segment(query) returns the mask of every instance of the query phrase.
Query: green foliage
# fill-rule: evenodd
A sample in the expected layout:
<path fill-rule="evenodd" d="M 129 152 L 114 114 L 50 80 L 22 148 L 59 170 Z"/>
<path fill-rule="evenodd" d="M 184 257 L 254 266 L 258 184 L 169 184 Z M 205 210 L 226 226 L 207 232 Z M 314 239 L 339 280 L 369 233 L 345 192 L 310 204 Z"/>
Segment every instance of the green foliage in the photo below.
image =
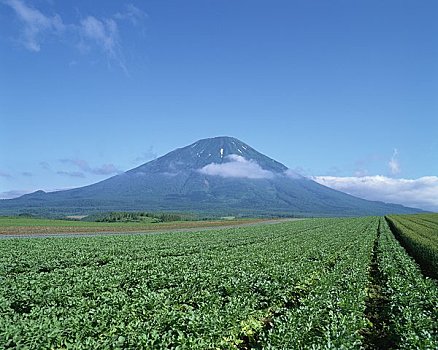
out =
<path fill-rule="evenodd" d="M 112 212 L 110 213 L 94 214 L 86 217 L 81 220 L 55 219 L 39 218 L 27 215 L 9 216 L 0 216 L 0 227 L 17 227 L 21 226 L 38 227 L 97 227 L 112 227 L 117 226 L 124 227 L 127 223 L 138 226 L 164 222 L 193 221 L 194 217 L 188 214 L 160 213 L 126 212 Z"/>
<path fill-rule="evenodd" d="M 341 244 L 328 259 L 321 261 L 301 286 L 297 296 L 292 299 L 292 307 L 287 307 L 280 311 L 280 316 L 275 318 L 272 329 L 262 335 L 261 344 L 263 349 L 344 349 L 361 348 L 363 344 L 363 338 L 361 332 L 367 325 L 366 315 L 364 314 L 368 281 L 368 267 L 370 263 L 370 254 L 375 236 L 377 225 L 377 218 L 368 218 L 362 220 L 340 221 L 335 225 L 325 227 L 325 240 L 318 242 L 318 246 L 325 248 L 329 245 L 334 245 L 338 238 Z"/>
<path fill-rule="evenodd" d="M 438 214 L 419 214 L 417 215 L 410 215 L 388 216 L 387 219 L 389 224 L 395 235 L 420 265 L 425 273 L 436 279 L 438 278 Z"/>
<path fill-rule="evenodd" d="M 298 349 L 303 348 L 326 349 L 359 349 L 364 347 L 363 329 L 369 326 L 365 312 L 371 254 L 376 237 L 379 218 L 353 219 L 311 219 L 273 225 L 199 232 L 184 232 L 143 236 L 133 235 L 79 238 L 13 239 L 0 241 L 0 348 L 30 348 L 119 349 L 126 348 L 165 349 Z M 418 312 L 436 310 L 436 289 L 430 289 L 420 304 L 427 309 L 412 308 L 404 297 L 405 290 L 388 277 L 388 287 L 394 290 L 394 310 L 403 306 L 406 321 L 400 331 L 419 320 Z M 420 323 L 422 328 L 411 325 L 409 336 L 398 345 L 413 344 L 409 339 L 417 337 L 417 344 L 434 344 L 436 320 L 428 323 Z M 416 269 L 409 282 L 420 287 L 423 279 Z M 382 244 L 381 249 L 389 252 L 387 260 L 408 258 L 401 249 L 401 257 L 396 256 Z M 433 288 L 425 283 L 424 288 Z"/>
<path fill-rule="evenodd" d="M 428 278 L 424 278 L 416 263 L 407 254 L 394 237 L 385 221 L 381 220 L 381 232 L 379 244 L 379 265 L 380 271 L 386 280 L 386 293 L 389 299 L 390 305 L 389 323 L 390 331 L 396 338 L 400 349 L 438 349 L 438 289 L 436 283 Z"/>
<path fill-rule="evenodd" d="M 158 220 L 148 215 L 148 213 L 136 212 L 112 212 L 108 213 L 104 213 L 98 214 L 87 219 L 86 221 L 90 221 L 90 220 L 98 222 L 141 222 L 145 221 L 154 222 L 158 222 Z"/>
<path fill-rule="evenodd" d="M 83 219 L 83 221 L 108 222 L 149 222 L 153 223 L 158 222 L 171 222 L 178 221 L 187 220 L 192 218 L 192 216 L 179 214 L 175 213 L 163 213 L 141 212 L 111 212 L 107 213 L 100 213 L 91 215 Z"/>
<path fill-rule="evenodd" d="M 93 228 L 110 227 L 119 226 L 123 227 L 126 224 L 122 222 L 116 222 L 112 223 L 106 222 L 101 222 L 70 220 L 49 219 L 45 219 L 29 217 L 0 217 L 0 227 L 20 227 L 24 226 L 31 227 L 62 227 Z M 133 222 L 132 225 L 140 226 L 140 224 L 146 224 L 154 222 L 151 218 L 150 222 L 144 221 L 139 223 Z"/>

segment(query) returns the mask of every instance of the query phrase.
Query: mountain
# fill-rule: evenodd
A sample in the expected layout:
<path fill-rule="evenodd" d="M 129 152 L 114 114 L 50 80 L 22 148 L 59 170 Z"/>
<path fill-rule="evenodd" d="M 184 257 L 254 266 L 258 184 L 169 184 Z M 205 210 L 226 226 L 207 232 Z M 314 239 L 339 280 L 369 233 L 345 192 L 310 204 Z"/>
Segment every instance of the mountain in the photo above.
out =
<path fill-rule="evenodd" d="M 64 213 L 92 212 L 113 210 L 176 211 L 188 211 L 221 215 L 281 215 L 332 216 L 382 215 L 392 213 L 413 213 L 421 210 L 386 203 L 363 200 L 321 185 L 292 171 L 282 164 L 262 154 L 236 138 L 228 137 L 217 137 L 200 140 L 190 145 L 173 151 L 161 157 L 121 174 L 91 185 L 70 190 L 46 193 L 39 191 L 14 199 L 0 201 L 0 213 L 34 212 L 45 211 Z"/>

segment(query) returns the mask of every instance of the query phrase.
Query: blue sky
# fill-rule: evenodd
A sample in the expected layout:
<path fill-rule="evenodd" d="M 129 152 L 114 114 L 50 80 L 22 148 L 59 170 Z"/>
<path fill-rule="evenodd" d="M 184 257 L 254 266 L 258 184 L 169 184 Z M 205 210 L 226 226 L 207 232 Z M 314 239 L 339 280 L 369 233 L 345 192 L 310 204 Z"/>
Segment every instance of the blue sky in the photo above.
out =
<path fill-rule="evenodd" d="M 223 135 L 234 136 L 287 166 L 330 186 L 367 198 L 392 201 L 438 211 L 438 41 L 438 2 L 430 0 L 418 1 L 358 1 L 232 0 L 138 1 L 0 0 L 0 198 L 8 198 L 39 189 L 47 191 L 81 186 L 96 182 L 202 138 Z"/>

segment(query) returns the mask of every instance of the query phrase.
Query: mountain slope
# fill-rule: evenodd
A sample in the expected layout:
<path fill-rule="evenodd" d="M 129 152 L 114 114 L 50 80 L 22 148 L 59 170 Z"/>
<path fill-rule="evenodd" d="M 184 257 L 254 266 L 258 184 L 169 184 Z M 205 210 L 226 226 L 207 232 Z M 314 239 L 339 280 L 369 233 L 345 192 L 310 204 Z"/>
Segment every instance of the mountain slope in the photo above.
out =
<path fill-rule="evenodd" d="M 66 213 L 113 210 L 164 210 L 193 211 L 206 213 L 254 215 L 286 214 L 324 216 L 381 215 L 391 213 L 413 213 L 419 210 L 396 205 L 367 201 L 326 187 L 293 172 L 282 164 L 258 152 L 253 148 L 237 139 L 228 136 L 200 140 L 190 145 L 173 151 L 163 156 L 124 173 L 92 185 L 65 191 L 46 193 L 39 191 L 16 199 L 0 201 L 0 212 L 11 212 L 35 210 L 48 210 Z"/>

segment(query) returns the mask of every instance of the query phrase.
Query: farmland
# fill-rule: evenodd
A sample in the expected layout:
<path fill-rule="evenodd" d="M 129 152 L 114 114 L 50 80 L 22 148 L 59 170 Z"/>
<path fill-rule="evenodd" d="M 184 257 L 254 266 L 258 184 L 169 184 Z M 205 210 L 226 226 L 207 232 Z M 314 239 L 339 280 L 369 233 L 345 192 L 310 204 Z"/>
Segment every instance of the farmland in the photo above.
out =
<path fill-rule="evenodd" d="M 421 266 L 424 272 L 428 275 L 438 280 L 438 215 L 434 214 L 419 214 L 417 215 L 405 215 L 391 216 L 387 217 L 387 221 L 392 228 L 394 233 L 407 250 L 417 261 Z"/>
<path fill-rule="evenodd" d="M 384 218 L 369 217 L 348 219 L 310 219 L 284 223 L 198 232 L 178 232 L 156 235 L 129 235 L 74 238 L 8 239 L 0 243 L 0 347 L 15 348 L 201 349 L 299 349 L 303 348 L 336 349 L 412 348 L 433 349 L 438 348 L 438 286 L 433 279 L 425 278 L 415 262 L 398 243 Z"/>
<path fill-rule="evenodd" d="M 0 234 L 8 235 L 25 234 L 23 235 L 41 234 L 78 233 L 115 232 L 144 232 L 194 228 L 230 226 L 250 224 L 268 221 L 268 219 L 245 219 L 247 218 L 228 220 L 194 220 L 167 222 L 156 222 L 153 220 L 144 220 L 140 222 L 94 222 L 71 220 L 60 220 L 22 217 L 0 217 Z"/>

